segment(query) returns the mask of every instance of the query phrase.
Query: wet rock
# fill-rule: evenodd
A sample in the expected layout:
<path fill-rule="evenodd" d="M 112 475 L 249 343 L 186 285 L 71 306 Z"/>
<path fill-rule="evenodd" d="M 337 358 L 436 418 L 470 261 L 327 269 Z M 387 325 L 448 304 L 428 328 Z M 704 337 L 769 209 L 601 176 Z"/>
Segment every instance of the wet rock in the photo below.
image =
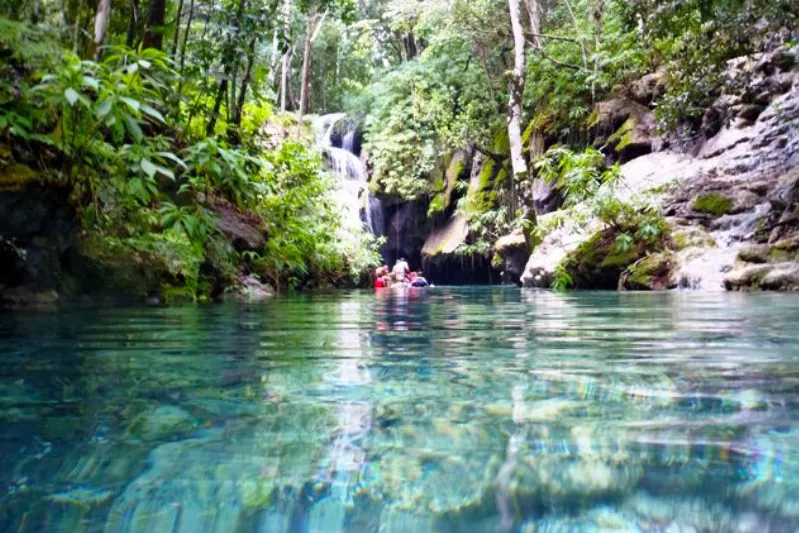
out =
<path fill-rule="evenodd" d="M 622 275 L 620 281 L 620 288 L 627 290 L 662 291 L 672 288 L 677 285 L 672 278 L 672 271 L 674 267 L 674 260 L 671 252 L 663 252 L 650 255 L 641 259 L 628 268 Z"/>
<path fill-rule="evenodd" d="M 115 500 L 106 523 L 106 531 L 118 533 L 148 533 L 156 531 L 227 533 L 244 529 L 257 516 L 268 511 L 271 517 L 296 516 L 302 505 L 296 496 L 317 479 L 316 472 L 329 440 L 331 428 L 322 423 L 318 411 L 307 406 L 286 406 L 287 412 L 276 418 L 262 418 L 262 424 L 256 427 L 251 424 L 230 424 L 223 429 L 206 430 L 196 434 L 194 438 L 159 445 L 150 454 L 147 467 Z M 279 429 L 284 438 L 279 443 L 265 436 L 276 434 L 274 424 L 284 424 Z M 296 439 L 290 445 L 285 439 Z M 315 424 L 312 431 L 310 426 L 312 419 Z"/>
<path fill-rule="evenodd" d="M 259 302 L 267 300 L 274 296 L 274 290 L 268 285 L 261 282 L 259 278 L 251 274 L 238 279 L 234 286 L 225 293 L 224 299 L 227 300 L 242 302 Z"/>
<path fill-rule="evenodd" d="M 767 263 L 770 261 L 769 255 L 771 250 L 771 246 L 760 244 L 755 244 L 751 245 L 745 246 L 740 249 L 737 257 L 738 261 L 760 264 Z"/>
<path fill-rule="evenodd" d="M 729 290 L 749 290 L 760 289 L 762 279 L 775 268 L 771 265 L 763 264 L 765 265 L 753 265 L 737 269 L 728 274 L 724 279 L 724 286 Z"/>
<path fill-rule="evenodd" d="M 508 496 L 514 504 L 524 509 L 546 502 L 569 502 L 573 504 L 580 502 L 589 502 L 599 498 L 608 498 L 629 492 L 634 488 L 643 475 L 643 468 L 636 464 L 620 464 L 602 460 L 551 456 L 523 455 L 514 467 L 510 476 Z"/>
<path fill-rule="evenodd" d="M 460 245 L 464 244 L 468 235 L 468 222 L 466 218 L 460 215 L 455 215 L 445 226 L 432 232 L 425 242 L 422 251 L 422 256 L 430 258 L 440 255 L 445 255 L 452 254 Z"/>
<path fill-rule="evenodd" d="M 30 303 L 36 306 L 47 306 L 60 295 L 75 290 L 72 272 L 65 271 L 65 265 L 73 255 L 79 228 L 78 217 L 69 200 L 69 188 L 42 185 L 37 182 L 40 176 L 24 165 L 11 165 L 3 168 L 0 161 L 0 287 L 0 300 L 18 307 Z"/>

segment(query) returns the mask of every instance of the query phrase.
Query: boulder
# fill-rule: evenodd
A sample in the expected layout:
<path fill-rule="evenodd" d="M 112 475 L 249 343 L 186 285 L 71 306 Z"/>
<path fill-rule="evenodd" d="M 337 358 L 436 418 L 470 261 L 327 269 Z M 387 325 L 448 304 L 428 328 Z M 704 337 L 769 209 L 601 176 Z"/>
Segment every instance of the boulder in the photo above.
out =
<path fill-rule="evenodd" d="M 241 212 L 228 203 L 217 203 L 213 208 L 218 228 L 231 242 L 237 251 L 261 251 L 266 243 L 266 236 L 262 221 L 256 216 Z"/>
<path fill-rule="evenodd" d="M 525 237 L 522 231 L 518 229 L 509 234 L 499 238 L 494 246 L 495 255 L 492 261 L 495 267 L 501 267 L 508 279 L 514 283 L 520 284 L 520 278 L 524 272 L 525 266 L 530 255 L 530 250 Z"/>
<path fill-rule="evenodd" d="M 641 259 L 632 265 L 622 274 L 619 285 L 620 289 L 627 290 L 650 291 L 661 291 L 674 288 L 675 284 L 672 279 L 672 271 L 674 267 L 674 258 L 670 252 L 663 252 L 649 255 Z"/>
<path fill-rule="evenodd" d="M 632 84 L 631 93 L 635 101 L 642 104 L 649 105 L 665 94 L 666 86 L 666 70 L 661 68 L 655 72 L 647 74 Z"/>
<path fill-rule="evenodd" d="M 246 276 L 241 276 L 235 283 L 223 296 L 223 300 L 243 302 L 259 302 L 270 299 L 275 294 L 272 287 L 262 282 L 257 276 L 251 274 Z"/>
<path fill-rule="evenodd" d="M 183 434 L 194 429 L 194 420 L 189 413 L 177 406 L 164 405 L 141 414 L 134 420 L 128 429 L 128 433 L 131 438 L 147 441 L 158 441 L 168 439 Z"/>
<path fill-rule="evenodd" d="M 532 180 L 532 195 L 535 214 L 539 216 L 553 212 L 561 206 L 564 200 L 562 192 L 556 187 L 554 183 L 540 178 L 536 178 Z"/>
<path fill-rule="evenodd" d="M 655 126 L 654 115 L 647 107 L 627 98 L 621 97 L 596 104 L 594 124 L 597 134 L 594 144 L 606 153 L 615 153 L 621 161 L 628 161 L 651 152 L 654 140 Z"/>

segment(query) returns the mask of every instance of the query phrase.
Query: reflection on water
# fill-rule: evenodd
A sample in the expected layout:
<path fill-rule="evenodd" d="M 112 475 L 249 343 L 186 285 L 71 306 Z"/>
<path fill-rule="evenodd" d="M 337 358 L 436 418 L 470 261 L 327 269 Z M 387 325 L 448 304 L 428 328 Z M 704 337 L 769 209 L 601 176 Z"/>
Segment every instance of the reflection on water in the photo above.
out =
<path fill-rule="evenodd" d="M 419 532 L 430 531 L 563 532 L 575 531 L 788 532 L 799 529 L 799 298 L 791 295 L 734 295 L 585 293 L 564 295 L 496 288 L 347 293 L 283 298 L 258 306 L 80 309 L 51 314 L 0 314 L 0 424 L 0 532 Z"/>

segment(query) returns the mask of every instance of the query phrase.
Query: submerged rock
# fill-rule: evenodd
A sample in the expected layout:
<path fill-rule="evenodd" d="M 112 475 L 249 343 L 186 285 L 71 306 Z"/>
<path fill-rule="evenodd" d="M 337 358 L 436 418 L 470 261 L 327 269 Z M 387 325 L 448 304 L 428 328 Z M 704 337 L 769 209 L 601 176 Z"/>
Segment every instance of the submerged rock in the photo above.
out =
<path fill-rule="evenodd" d="M 176 406 L 159 406 L 153 410 L 142 414 L 134 420 L 128 430 L 131 437 L 148 441 L 156 441 L 182 434 L 194 428 L 194 420 L 189 413 Z"/>

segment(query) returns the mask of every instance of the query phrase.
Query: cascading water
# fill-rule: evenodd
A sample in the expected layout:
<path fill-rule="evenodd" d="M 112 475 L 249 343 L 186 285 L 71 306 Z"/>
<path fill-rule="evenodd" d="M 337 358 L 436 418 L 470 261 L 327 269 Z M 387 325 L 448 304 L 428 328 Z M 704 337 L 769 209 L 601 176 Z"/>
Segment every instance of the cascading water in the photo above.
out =
<path fill-rule="evenodd" d="M 342 137 L 342 147 L 333 146 L 332 137 L 335 125 L 344 118 L 344 113 L 320 116 L 314 126 L 318 136 L 320 146 L 324 151 L 328 167 L 331 171 L 345 179 L 341 181 L 341 186 L 338 198 L 345 214 L 344 218 L 345 226 L 349 229 L 364 227 L 373 234 L 379 236 L 385 233 L 381 201 L 369 194 L 368 185 L 368 177 L 365 166 L 358 156 L 356 144 L 356 131 L 352 129 L 348 130 Z"/>

